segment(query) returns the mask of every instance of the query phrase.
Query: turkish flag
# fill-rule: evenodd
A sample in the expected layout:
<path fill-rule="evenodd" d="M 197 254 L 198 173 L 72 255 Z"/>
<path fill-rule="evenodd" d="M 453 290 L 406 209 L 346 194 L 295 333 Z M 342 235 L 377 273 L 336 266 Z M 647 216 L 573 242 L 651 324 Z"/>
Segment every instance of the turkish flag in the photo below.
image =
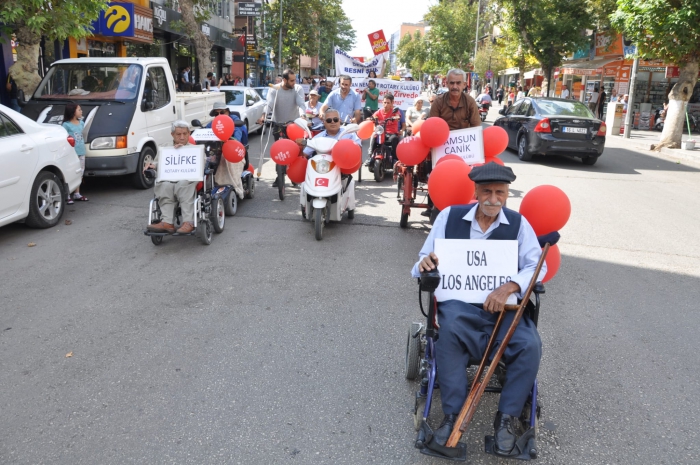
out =
<path fill-rule="evenodd" d="M 245 35 L 242 35 L 238 37 L 238 41 L 242 48 L 245 49 L 246 45 L 246 39 Z"/>
<path fill-rule="evenodd" d="M 328 187 L 329 185 L 329 179 L 327 178 L 317 178 L 315 182 L 315 186 Z"/>

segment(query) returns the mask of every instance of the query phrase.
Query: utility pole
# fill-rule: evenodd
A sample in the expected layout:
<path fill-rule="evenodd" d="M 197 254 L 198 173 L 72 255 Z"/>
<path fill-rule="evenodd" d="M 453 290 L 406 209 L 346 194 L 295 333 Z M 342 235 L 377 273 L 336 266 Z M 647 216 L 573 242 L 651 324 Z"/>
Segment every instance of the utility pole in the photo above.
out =
<path fill-rule="evenodd" d="M 477 14 L 476 29 L 475 36 L 474 57 L 474 62 L 475 64 L 477 51 L 478 46 L 479 30 L 480 12 L 481 0 L 478 1 Z"/>
<path fill-rule="evenodd" d="M 248 63 L 248 55 L 247 32 L 247 25 L 242 27 L 243 34 L 245 41 L 244 55 L 243 76 L 243 85 L 245 86 L 247 85 L 248 77 L 247 69 Z"/>
<path fill-rule="evenodd" d="M 629 83 L 630 87 L 627 93 L 628 95 L 628 104 L 625 119 L 624 134 L 624 138 L 629 139 L 631 134 L 633 106 L 637 71 L 639 60 L 637 56 L 633 63 L 631 75 Z"/>
<path fill-rule="evenodd" d="M 282 73 L 282 29 L 283 31 L 282 22 L 282 15 L 283 11 L 282 0 L 279 0 L 280 6 L 280 23 L 279 38 L 279 42 L 278 49 L 279 47 L 278 61 L 279 75 L 283 74 Z"/>

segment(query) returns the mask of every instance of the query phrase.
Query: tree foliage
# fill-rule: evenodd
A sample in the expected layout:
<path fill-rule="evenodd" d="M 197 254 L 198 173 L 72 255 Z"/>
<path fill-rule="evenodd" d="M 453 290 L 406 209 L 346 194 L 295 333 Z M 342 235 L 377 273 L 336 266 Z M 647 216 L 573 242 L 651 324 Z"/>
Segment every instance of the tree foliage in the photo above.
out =
<path fill-rule="evenodd" d="M 413 36 L 409 33 L 405 34 L 401 39 L 397 49 L 397 60 L 406 67 L 410 69 L 414 75 L 418 77 L 422 75 L 428 58 L 427 49 L 427 44 L 421 32 L 418 29 Z"/>
<path fill-rule="evenodd" d="M 10 70 L 19 88 L 31 92 L 37 87 L 40 81 L 38 70 L 39 47 L 42 35 L 52 40 L 64 40 L 69 37 L 80 38 L 92 35 L 91 25 L 92 21 L 98 18 L 100 13 L 107 5 L 106 0 L 80 0 L 62 1 L 57 3 L 46 0 L 0 0 L 0 24 L 4 25 L 4 32 L 15 32 L 19 44 L 17 48 L 17 62 L 11 66 Z"/>
<path fill-rule="evenodd" d="M 430 30 L 426 33 L 425 48 L 430 72 L 444 72 L 453 67 L 465 69 L 472 58 L 475 35 L 477 8 L 477 4 L 469 0 L 455 0 L 451 2 L 442 2 L 430 8 L 424 19 L 430 26 Z"/>
<path fill-rule="evenodd" d="M 280 31 L 282 35 L 282 64 L 295 69 L 300 55 L 314 56 L 319 55 L 321 66 L 331 68 L 333 60 L 333 45 L 338 45 L 341 49 L 348 50 L 354 45 L 356 34 L 348 18 L 343 11 L 341 0 L 308 0 L 303 2 L 284 0 L 278 0 L 264 4 L 265 35 L 262 42 L 265 47 L 278 53 L 278 39 Z M 280 24 L 280 1 L 282 2 L 282 21 Z"/>
<path fill-rule="evenodd" d="M 212 70 L 211 55 L 212 41 L 202 32 L 200 24 L 208 20 L 211 14 L 207 7 L 209 3 L 205 0 L 178 0 L 182 15 L 181 23 L 177 25 L 192 42 L 194 44 L 197 58 L 196 62 L 200 81 Z"/>

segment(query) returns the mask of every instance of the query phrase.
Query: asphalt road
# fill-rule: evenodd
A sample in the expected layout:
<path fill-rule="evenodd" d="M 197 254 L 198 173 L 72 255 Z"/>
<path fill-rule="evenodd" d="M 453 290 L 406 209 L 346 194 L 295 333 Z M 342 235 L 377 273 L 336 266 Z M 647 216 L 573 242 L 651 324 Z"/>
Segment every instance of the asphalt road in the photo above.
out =
<path fill-rule="evenodd" d="M 406 332 L 411 322 L 420 320 L 416 282 L 408 275 L 430 227 L 424 218 L 412 212 L 408 230 L 400 230 L 395 187 L 389 178 L 377 185 L 366 170 L 357 191 L 357 217 L 328 226 L 320 243 L 313 238 L 313 224 L 300 219 L 297 190 L 289 187 L 287 200 L 279 201 L 271 184 L 275 167 L 267 160 L 254 199 L 240 202 L 237 216 L 226 219 L 226 230 L 205 247 L 194 238 L 168 238 L 157 248 L 143 233 L 151 191 L 134 191 L 124 179 L 90 179 L 82 190 L 91 201 L 70 206 L 58 228 L 34 231 L 17 224 L 0 228 L 0 464 L 120 464 L 124 463 L 233 464 L 423 464 L 444 462 L 422 456 L 412 447 L 414 434 L 410 412 L 415 385 L 403 379 Z M 541 369 L 540 464 L 694 464 L 700 462 L 696 419 L 700 414 L 700 377 L 697 370 L 700 286 L 700 214 L 699 170 L 641 154 L 617 137 L 610 137 L 604 157 L 592 168 L 562 157 L 521 163 L 510 150 L 500 157 L 517 173 L 508 206 L 516 209 L 527 190 L 544 183 L 560 186 L 572 199 L 572 216 L 561 237 L 562 265 L 558 275 L 548 283 L 539 325 L 545 349 Z M 497 398 L 487 393 L 466 437 L 471 464 L 507 463 L 483 453 L 483 435 L 491 433 Z M 254 164 L 258 166 L 259 137 L 250 139 Z"/>

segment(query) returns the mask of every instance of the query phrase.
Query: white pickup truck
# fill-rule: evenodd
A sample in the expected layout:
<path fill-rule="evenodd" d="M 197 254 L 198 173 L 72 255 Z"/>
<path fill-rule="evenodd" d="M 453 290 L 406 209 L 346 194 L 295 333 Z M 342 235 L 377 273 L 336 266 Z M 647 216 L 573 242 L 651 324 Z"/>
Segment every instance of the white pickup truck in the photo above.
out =
<path fill-rule="evenodd" d="M 135 187 L 144 189 L 153 186 L 153 180 L 144 178 L 142 167 L 154 160 L 159 146 L 172 144 L 171 123 L 176 120 L 191 121 L 198 118 L 204 125 L 212 119 L 209 114 L 215 101 L 225 102 L 225 94 L 216 92 L 177 93 L 168 61 L 164 58 L 80 58 L 59 60 L 53 63 L 43 80 L 22 110 L 22 114 L 41 123 L 62 124 L 65 106 L 69 101 L 81 105 L 85 122 L 84 137 L 86 148 L 85 176 L 102 176 L 131 175 Z"/>

